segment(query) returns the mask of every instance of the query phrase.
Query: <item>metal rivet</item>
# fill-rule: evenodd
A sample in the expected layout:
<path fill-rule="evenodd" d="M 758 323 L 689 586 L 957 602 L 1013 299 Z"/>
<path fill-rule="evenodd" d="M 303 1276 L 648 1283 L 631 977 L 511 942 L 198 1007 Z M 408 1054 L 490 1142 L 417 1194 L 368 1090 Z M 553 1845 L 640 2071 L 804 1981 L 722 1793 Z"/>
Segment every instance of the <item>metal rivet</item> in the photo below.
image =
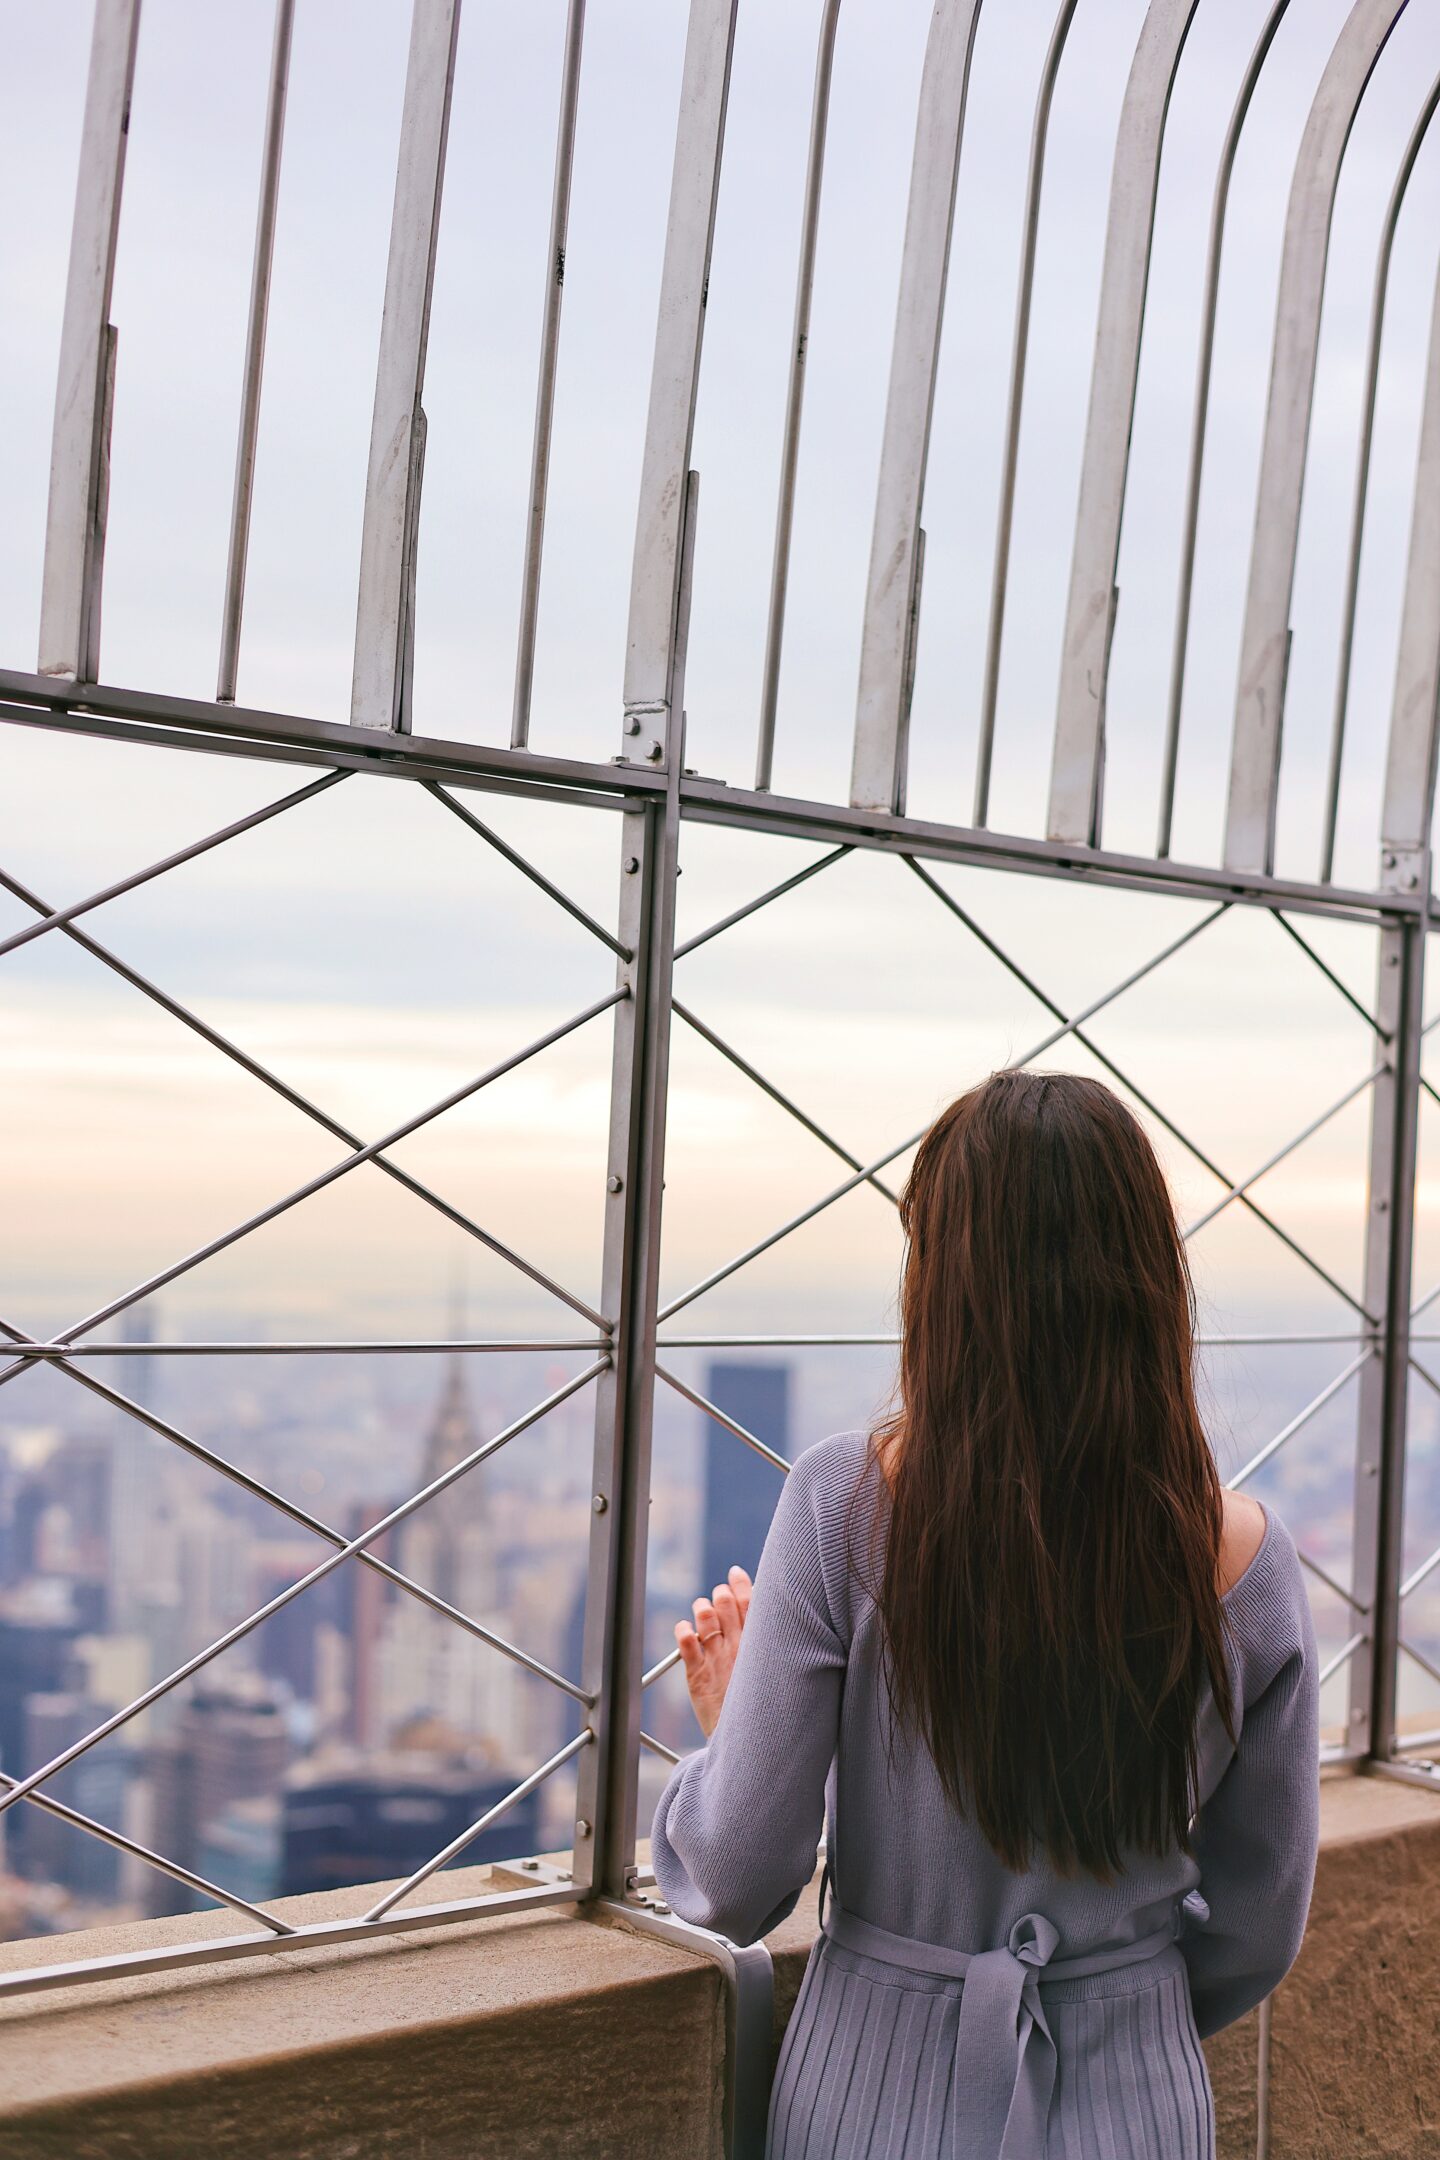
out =
<path fill-rule="evenodd" d="M 1382 1195 L 1376 1198 L 1375 1205 L 1377 1212 L 1385 1212 L 1388 1208 L 1388 1198 Z"/>
<path fill-rule="evenodd" d="M 631 856 L 626 859 L 624 866 L 625 875 L 637 874 L 640 866 L 638 857 Z"/>
<path fill-rule="evenodd" d="M 646 755 L 650 761 L 657 762 L 663 758 L 664 752 L 662 743 L 657 740 L 652 742 Z"/>
<path fill-rule="evenodd" d="M 1386 869 L 1392 869 L 1396 867 L 1396 856 L 1392 853 L 1386 852 L 1383 857 L 1383 867 Z"/>
<path fill-rule="evenodd" d="M 628 717 L 625 723 L 625 732 L 629 735 L 635 735 L 639 733 L 641 728 L 641 723 L 638 717 Z"/>
<path fill-rule="evenodd" d="M 608 1501 L 605 1495 L 598 1493 L 593 1496 L 592 1505 L 594 1513 L 598 1515 L 603 1514 L 608 1506 Z"/>
<path fill-rule="evenodd" d="M 588 1838 L 591 1834 L 591 1824 L 587 1819 L 579 1818 L 575 1825 L 576 1837 L 583 1839 Z"/>
<path fill-rule="evenodd" d="M 618 1194 L 623 1188 L 623 1181 L 618 1175 L 612 1174 L 607 1180 L 607 1190 L 612 1194 Z"/>

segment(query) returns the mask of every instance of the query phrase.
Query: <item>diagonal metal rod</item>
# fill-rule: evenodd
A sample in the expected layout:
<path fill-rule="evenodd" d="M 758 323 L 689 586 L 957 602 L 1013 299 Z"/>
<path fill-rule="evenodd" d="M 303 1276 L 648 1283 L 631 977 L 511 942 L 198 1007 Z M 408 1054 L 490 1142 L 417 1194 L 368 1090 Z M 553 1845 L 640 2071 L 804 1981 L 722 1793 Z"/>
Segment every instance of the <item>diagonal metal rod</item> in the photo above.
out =
<path fill-rule="evenodd" d="M 1218 1216 L 1253 1185 L 1270 1172 L 1390 1069 L 1388 1060 L 1383 1060 L 1245 1178 L 1230 1186 L 1220 1200 L 1188 1226 L 1183 1233 L 1187 1241 Z"/>
<path fill-rule="evenodd" d="M 610 1361 L 600 1359 L 398 1506 L 197 1653 L 48 1762 L 0 1794 L 0 1814 L 180 1684 L 319 1581 L 330 1575 L 347 1559 L 362 1553 L 373 1543 L 604 1371 Z"/>
<path fill-rule="evenodd" d="M 1363 1615 L 1370 1611 L 1370 1605 L 1342 1587 L 1340 1583 L 1306 1553 L 1297 1547 L 1297 1556 L 1306 1568 L 1333 1593 L 1356 1612 Z"/>
<path fill-rule="evenodd" d="M 673 1765 L 678 1765 L 682 1759 L 681 1755 L 642 1729 L 639 1735 L 641 1745 L 656 1755 Z"/>
<path fill-rule="evenodd" d="M 1403 1601 L 1440 1563 L 1440 1545 L 1400 1584 L 1398 1595 Z"/>
<path fill-rule="evenodd" d="M 1226 1186 L 1233 1184 L 1229 1175 L 1089 1034 L 1077 1026 L 1074 1038 L 1130 1093 L 1132 1097 L 1210 1173 Z M 1063 1010 L 921 863 L 907 855 L 904 859 L 915 874 L 965 927 L 1044 1007 L 1062 1021 L 1067 1017 Z M 1239 1193 L 1240 1204 L 1337 1295 L 1368 1321 L 1363 1305 L 1290 1234 L 1247 1193 Z"/>
<path fill-rule="evenodd" d="M 185 1886 L 260 1922 L 277 1937 L 291 1936 L 297 1931 L 278 1917 L 125 1835 L 46 1794 L 30 1794 L 30 1803 L 71 1826 L 160 1871 Z M 0 1791 L 18 1782 L 0 1771 Z"/>
<path fill-rule="evenodd" d="M 1270 911 L 1276 923 L 1310 959 L 1320 973 L 1328 979 L 1380 1040 L 1389 1043 L 1393 1038 L 1391 1032 L 1384 1029 L 1371 1011 L 1351 990 L 1308 941 L 1292 925 L 1279 907 Z"/>
<path fill-rule="evenodd" d="M 1433 1663 L 1409 1641 L 1401 1638 L 1398 1646 L 1415 1661 L 1434 1680 L 1440 1683 L 1440 1668 Z"/>
<path fill-rule="evenodd" d="M 677 999 L 672 999 L 672 1008 L 689 1026 L 817 1139 L 851 1167 L 858 1170 L 863 1167 L 860 1158 L 847 1149 L 813 1120 L 793 1101 Z M 877 1177 L 868 1181 L 891 1203 L 898 1206 L 898 1195 Z"/>
<path fill-rule="evenodd" d="M 533 1791 L 556 1770 L 594 1740 L 594 1733 L 587 1727 L 552 1756 L 431 1859 L 362 1915 L 364 1922 L 378 1921 L 415 1888 L 451 1861 L 497 1819 Z"/>
<path fill-rule="evenodd" d="M 1368 1631 L 1361 1631 L 1351 1637 L 1335 1655 L 1321 1667 L 1316 1677 L 1316 1685 L 1322 1685 L 1340 1669 L 1361 1645 L 1370 1640 Z"/>
<path fill-rule="evenodd" d="M 331 771 L 272 803 L 125 878 L 69 906 L 46 914 L 46 918 L 0 941 L 0 956 L 29 942 L 203 854 L 336 785 L 350 776 L 346 772 Z"/>
<path fill-rule="evenodd" d="M 787 1476 L 791 1467 L 788 1460 L 770 1447 L 711 1401 L 688 1385 L 672 1372 L 657 1363 L 655 1367 L 656 1377 L 663 1379 L 672 1389 L 701 1410 L 750 1449 Z"/>
<path fill-rule="evenodd" d="M 678 960 L 774 901 L 784 896 L 854 851 L 850 844 L 840 844 L 801 870 L 751 900 L 676 947 L 674 958 Z"/>
<path fill-rule="evenodd" d="M 358 1134 L 328 1114 L 91 935 L 68 923 L 61 925 L 66 936 L 256 1080 L 351 1148 L 363 1146 Z M 563 1302 L 576 1304 L 563 1287 L 413 1175 L 382 1156 L 376 1156 L 375 1166 L 481 1244 Z M 0 868 L 0 885 L 34 909 L 45 913 L 45 903 L 10 874 Z"/>
<path fill-rule="evenodd" d="M 621 986 L 452 1094 L 366 1146 L 360 1148 L 286 1196 L 93 1313 L 56 1338 L 62 1345 L 89 1331 L 288 1210 L 452 1108 L 628 996 L 628 986 Z M 608 1334 L 603 1317 L 570 1293 L 560 1293 L 566 1303 Z M 21 1360 L 0 1370 L 0 1385 L 5 1384 L 26 1361 Z"/>
<path fill-rule="evenodd" d="M 1379 1354 L 1374 1348 L 1368 1347 L 1355 1358 L 1323 1389 L 1233 1477 L 1226 1481 L 1230 1490 L 1237 1490 L 1356 1375 L 1370 1358 Z"/>
<path fill-rule="evenodd" d="M 928 1129 L 928 1125 L 910 1135 L 801 1212 L 665 1306 L 656 1317 L 663 1322 L 806 1223 L 916 1145 Z M 1230 901 L 1220 903 L 1156 954 L 1072 1018 L 1053 1030 L 1007 1069 L 1018 1070 L 1077 1030 L 1083 1023 L 1127 991 L 1229 910 Z"/>
<path fill-rule="evenodd" d="M 58 1370 L 108 1404 L 139 1421 L 156 1434 L 336 1548 L 347 1544 L 346 1537 L 260 1480 L 102 1380 L 75 1367 L 63 1355 L 54 1361 Z M 533 1674 L 549 1682 L 588 1708 L 595 1698 L 580 1687 L 367 1550 L 356 1557 L 399 1589 Z M 12 1336 L 16 1331 L 1 1317 L 0 1331 Z"/>
<path fill-rule="evenodd" d="M 1077 0 L 1062 0 L 1048 47 L 1034 109 L 1022 231 L 1023 235 L 1016 310 L 983 681 L 972 824 L 982 829 L 987 825 L 1001 653 L 1006 607 L 1021 424 L 1046 146 L 1055 85 Z"/>
<path fill-rule="evenodd" d="M 422 786 L 501 856 L 627 964 L 635 955 L 600 923 L 547 878 L 518 851 L 437 782 L 425 781 Z"/>

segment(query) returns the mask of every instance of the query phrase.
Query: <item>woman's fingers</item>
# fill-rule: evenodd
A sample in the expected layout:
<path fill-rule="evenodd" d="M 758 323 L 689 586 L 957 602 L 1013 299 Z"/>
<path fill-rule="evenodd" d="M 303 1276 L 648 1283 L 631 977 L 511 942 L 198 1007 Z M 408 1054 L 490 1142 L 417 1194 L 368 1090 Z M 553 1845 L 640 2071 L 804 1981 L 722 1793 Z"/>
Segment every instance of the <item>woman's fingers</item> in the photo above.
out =
<path fill-rule="evenodd" d="M 687 1621 L 676 1622 L 674 1633 L 678 1649 L 687 1674 L 697 1673 L 704 1662 L 704 1651 L 694 1630 Z"/>
<path fill-rule="evenodd" d="M 753 1585 L 751 1577 L 742 1567 L 734 1566 L 729 1571 L 727 1580 L 738 1605 L 742 1626 L 748 1614 Z"/>
<path fill-rule="evenodd" d="M 728 1645 L 732 1647 L 738 1643 L 743 1620 L 735 1594 L 728 1584 L 716 1585 L 713 1594 L 713 1609 L 718 1619 L 722 1634 Z"/>

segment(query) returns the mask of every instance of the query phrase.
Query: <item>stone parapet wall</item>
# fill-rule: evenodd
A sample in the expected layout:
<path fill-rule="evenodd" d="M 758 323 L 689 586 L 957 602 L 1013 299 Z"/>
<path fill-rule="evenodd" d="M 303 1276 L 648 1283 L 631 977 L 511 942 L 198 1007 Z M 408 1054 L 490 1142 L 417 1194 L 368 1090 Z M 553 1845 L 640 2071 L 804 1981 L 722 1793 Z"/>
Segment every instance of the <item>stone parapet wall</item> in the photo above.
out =
<path fill-rule="evenodd" d="M 651 1937 L 593 1924 L 561 1908 L 241 1963 L 115 1981 L 0 2003 L 0 2160 L 400 2160 L 620 2160 L 719 2160 L 725 2012 L 716 1967 Z M 1323 1846 L 1310 1930 L 1299 1962 L 1272 2002 L 1270 2160 L 1436 2160 L 1440 2133 L 1440 1798 L 1387 1780 L 1326 1779 Z M 1255 2150 L 1256 2018 L 1248 2018 L 1208 2047 L 1220 2128 L 1219 2160 L 1250 2160 Z M 232 1915 L 210 1914 L 0 1948 L 0 1970 L 234 1932 Z M 814 1895 L 773 1937 L 779 2042 L 815 1931 Z M 284 1917 L 309 1921 L 364 1910 L 373 1889 L 282 1901 Z M 446 1876 L 451 1896 L 473 1895 L 488 1885 L 486 1869 Z"/>

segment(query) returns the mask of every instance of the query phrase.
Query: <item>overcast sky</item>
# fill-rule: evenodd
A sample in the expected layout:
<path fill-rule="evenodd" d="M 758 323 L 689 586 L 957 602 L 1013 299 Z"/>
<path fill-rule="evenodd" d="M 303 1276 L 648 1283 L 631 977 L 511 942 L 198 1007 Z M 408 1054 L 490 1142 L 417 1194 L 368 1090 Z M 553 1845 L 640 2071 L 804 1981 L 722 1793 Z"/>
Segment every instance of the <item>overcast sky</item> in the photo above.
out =
<path fill-rule="evenodd" d="M 608 960 L 411 790 L 356 782 L 96 918 L 96 932 L 369 1134 L 603 989 Z M 271 8 L 259 0 L 146 0 L 113 311 L 120 339 L 102 668 L 106 681 L 213 695 Z M 402 0 L 298 0 L 240 693 L 245 703 L 346 717 L 363 486 L 408 24 Z M 430 350 L 414 725 L 426 734 L 507 740 L 561 38 L 562 0 L 472 0 L 462 26 Z M 332 1159 L 333 1147 L 55 937 L 3 963 L 17 1056 L 7 1177 L 32 1232 L 10 1282 L 26 1311 L 60 1324 Z M 685 11 L 672 0 L 590 0 L 532 740 L 603 760 L 617 749 L 625 602 Z M 848 0 L 841 18 L 814 311 L 776 774 L 784 791 L 842 797 L 926 0 Z M 688 696 L 691 764 L 748 785 L 754 742 L 817 6 L 779 0 L 741 7 L 695 451 L 703 488 Z M 707 1017 L 859 1149 L 892 1145 L 974 1074 L 1038 1041 L 1046 1021 L 896 864 L 850 862 L 697 966 Z M 990 0 L 977 40 L 925 518 L 929 543 L 912 744 L 911 809 L 963 822 L 969 809 L 1029 118 L 1055 0 Z M 1081 0 L 1056 95 L 1040 248 L 992 813 L 1004 830 L 1040 829 L 1114 128 L 1144 0 Z M 1206 227 L 1220 136 L 1268 0 L 1201 0 L 1170 112 L 1123 547 L 1109 718 L 1107 841 L 1152 847 Z M 1216 859 L 1280 238 L 1294 151 L 1344 0 L 1294 0 L 1262 79 L 1236 169 L 1221 305 L 1174 852 Z M 2 1 L 1 275 L 12 298 L 0 324 L 0 664 L 33 667 L 53 389 L 90 16 L 85 0 Z M 1238 1175 L 1369 1067 L 1368 1033 L 1268 922 L 1228 919 L 1096 1033 Z M 1340 185 L 1293 623 L 1279 867 L 1313 875 L 1375 240 L 1402 146 L 1440 62 L 1440 12 L 1409 9 L 1366 94 Z M 6 732 L 3 859 L 52 903 L 73 897 L 278 792 L 264 769 Z M 1382 379 L 1337 876 L 1370 883 L 1440 208 L 1440 130 L 1418 163 L 1396 251 Z M 607 1060 L 604 1024 L 428 1143 L 476 1209 L 593 1295 Z M 670 1224 L 677 1289 L 828 1185 L 832 1164 L 698 1044 L 679 1047 Z M 386 1303 L 444 1287 L 437 1227 L 373 1176 L 212 1272 L 211 1296 Z M 1197 912 L 1005 879 L 952 879 L 1061 1000 L 1092 996 Z M 884 1307 L 897 1253 L 884 1203 L 863 1193 L 776 1256 L 715 1318 L 843 1304 L 850 1323 Z M 1354 1278 L 1363 1187 L 1363 1102 L 1273 1180 L 1276 1209 Z M 613 909 L 614 821 L 497 805 L 494 819 L 602 915 Z M 698 834 L 687 840 L 685 910 L 696 924 L 806 859 L 806 849 Z M 1215 1288 L 1308 1314 L 1311 1282 L 1256 1232 L 1227 1217 L 1202 1245 Z M 1320 941 L 1363 996 L 1373 959 L 1362 937 L 1326 929 Z M 1218 1188 L 1166 1143 L 1192 1213 Z"/>

